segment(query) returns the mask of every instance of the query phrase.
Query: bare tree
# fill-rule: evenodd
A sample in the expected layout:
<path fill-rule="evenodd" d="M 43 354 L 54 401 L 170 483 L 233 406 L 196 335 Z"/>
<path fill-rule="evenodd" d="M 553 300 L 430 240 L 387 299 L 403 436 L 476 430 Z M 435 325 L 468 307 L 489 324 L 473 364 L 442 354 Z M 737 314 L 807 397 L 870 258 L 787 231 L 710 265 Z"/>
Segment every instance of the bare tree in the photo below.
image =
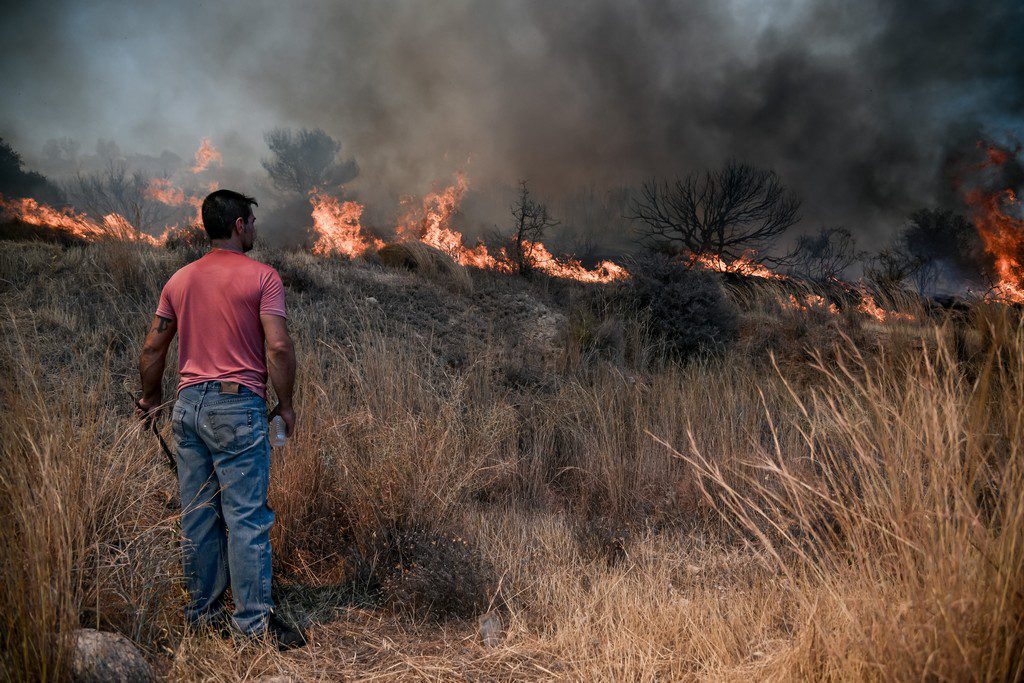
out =
<path fill-rule="evenodd" d="M 865 258 L 866 253 L 856 249 L 856 239 L 848 229 L 841 227 L 835 228 L 821 228 L 816 234 L 800 236 L 793 250 L 781 259 L 780 263 L 786 264 L 794 274 L 808 279 L 821 281 L 840 278 L 851 265 Z"/>
<path fill-rule="evenodd" d="M 559 222 L 551 219 L 545 204 L 535 201 L 530 195 L 527 183 L 524 179 L 520 184 L 520 191 L 516 201 L 510 209 L 514 222 L 510 256 L 518 272 L 526 277 L 531 272 L 537 247 L 547 229 L 556 226 Z"/>
<path fill-rule="evenodd" d="M 266 133 L 265 140 L 272 154 L 270 158 L 262 160 L 262 164 L 270 176 L 275 186 L 282 191 L 307 194 L 315 188 L 325 188 L 344 184 L 358 176 L 358 166 L 353 158 L 341 161 L 337 158 L 342 145 L 321 129 L 310 130 L 305 128 L 296 131 L 278 127 Z"/>
<path fill-rule="evenodd" d="M 129 173 L 127 162 L 108 159 L 103 171 L 85 174 L 77 174 L 66 190 L 74 204 L 98 220 L 111 213 L 119 214 L 135 227 L 141 230 L 163 226 L 175 215 L 176 209 L 148 198 L 149 178 L 139 170 Z"/>
<path fill-rule="evenodd" d="M 734 260 L 751 250 L 762 250 L 798 220 L 800 201 L 786 190 L 774 172 L 730 160 L 722 169 L 692 174 L 672 182 L 652 181 L 644 184 L 638 195 L 631 200 L 627 217 L 642 222 L 641 239 L 662 250 L 667 247 L 679 252 L 694 254 L 709 254 Z"/>
<path fill-rule="evenodd" d="M 872 258 L 865 267 L 865 277 L 884 288 L 898 288 L 902 286 L 905 280 L 913 276 L 923 267 L 923 263 L 898 245 L 881 250 Z"/>

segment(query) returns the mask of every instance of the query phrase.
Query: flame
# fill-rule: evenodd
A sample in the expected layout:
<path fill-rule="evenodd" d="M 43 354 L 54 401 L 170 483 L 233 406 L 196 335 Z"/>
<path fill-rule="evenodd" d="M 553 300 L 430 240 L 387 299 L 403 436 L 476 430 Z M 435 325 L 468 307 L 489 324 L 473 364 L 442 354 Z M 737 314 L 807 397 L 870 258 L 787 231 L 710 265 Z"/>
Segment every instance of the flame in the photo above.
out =
<path fill-rule="evenodd" d="M 964 192 L 964 199 L 970 210 L 971 218 L 985 246 L 986 251 L 993 257 L 997 281 L 990 296 L 994 298 L 1024 304 L 1024 221 L 1012 215 L 1012 211 L 1021 212 L 1020 204 L 1014 191 L 1008 188 L 989 190 L 974 188 Z M 985 151 L 986 159 L 973 170 L 981 170 L 1000 167 L 1020 150 L 1011 151 L 996 146 L 979 144 Z"/>
<path fill-rule="evenodd" d="M 105 239 L 110 239 L 146 242 L 155 245 L 162 244 L 162 238 L 156 238 L 140 231 L 119 214 L 113 213 L 105 215 L 100 223 L 70 209 L 58 209 L 42 204 L 31 198 L 19 198 L 7 200 L 0 196 L 0 211 L 7 220 L 14 220 L 28 224 L 62 231 L 72 236 L 91 241 Z"/>
<path fill-rule="evenodd" d="M 146 191 L 146 197 L 153 200 L 169 205 L 174 206 L 180 205 L 185 203 L 186 199 L 184 192 L 180 189 L 176 188 L 169 179 L 155 178 L 150 181 Z"/>
<path fill-rule="evenodd" d="M 451 225 L 453 216 L 457 211 L 468 188 L 466 177 L 462 173 L 456 175 L 456 182 L 442 191 L 427 194 L 418 205 L 412 197 L 402 199 L 407 208 L 396 229 L 399 238 L 417 239 L 450 255 L 462 265 L 511 273 L 514 267 L 503 248 L 495 254 L 490 253 L 485 244 L 479 243 L 473 247 L 465 247 L 463 235 Z M 625 269 L 610 261 L 603 261 L 594 269 L 587 269 L 576 259 L 556 259 L 541 242 L 535 242 L 530 253 L 530 265 L 535 269 L 554 277 L 577 280 L 582 282 L 605 283 L 629 277 Z"/>
<path fill-rule="evenodd" d="M 911 314 L 883 308 L 877 304 L 873 296 L 861 284 L 855 288 L 845 285 L 846 292 L 855 292 L 861 297 L 856 309 L 861 313 L 881 323 L 900 321 L 912 321 L 916 318 Z M 799 311 L 807 313 L 812 311 L 825 312 L 835 316 L 841 314 L 838 306 L 823 296 L 816 294 L 804 294 L 802 300 L 796 295 L 790 294 L 780 302 L 783 309 Z"/>
<path fill-rule="evenodd" d="M 452 217 L 457 211 L 468 188 L 468 184 L 465 175 L 460 173 L 456 177 L 456 183 L 439 192 L 427 194 L 423 199 L 421 206 L 416 206 L 414 198 L 408 197 L 403 198 L 402 203 L 408 207 L 406 213 L 399 221 L 395 231 L 400 238 L 415 238 L 450 255 L 461 264 L 480 268 L 501 269 L 498 260 L 488 253 L 485 245 L 479 244 L 472 248 L 464 247 L 462 234 L 451 227 Z"/>
<path fill-rule="evenodd" d="M 734 273 L 754 277 L 769 279 L 787 280 L 786 276 L 773 272 L 765 266 L 753 260 L 753 252 L 748 252 L 730 263 L 726 262 L 720 255 L 710 254 L 694 254 L 690 260 L 691 267 L 695 266 L 706 269 L 721 272 Z"/>
<path fill-rule="evenodd" d="M 197 174 L 206 170 L 214 161 L 219 166 L 223 164 L 222 155 L 212 144 L 209 138 L 207 137 L 202 139 L 194 159 L 195 163 L 191 168 L 192 173 Z"/>
<path fill-rule="evenodd" d="M 859 288 L 860 302 L 856 310 L 880 322 L 890 322 L 898 320 L 911 321 L 915 319 L 913 315 L 892 310 L 887 310 L 878 305 L 872 295 L 864 289 Z"/>
<path fill-rule="evenodd" d="M 833 303 L 821 295 L 813 294 L 806 294 L 802 303 L 795 295 L 789 294 L 788 299 L 782 302 L 782 307 L 788 309 L 809 312 L 813 310 L 818 311 L 826 311 L 833 315 L 839 315 L 839 308 Z"/>
<path fill-rule="evenodd" d="M 537 242 L 530 255 L 533 267 L 551 276 L 593 283 L 606 283 L 627 278 L 629 274 L 627 270 L 610 261 L 602 261 L 592 270 L 585 268 L 578 260 L 570 259 L 557 260 L 542 243 Z"/>
<path fill-rule="evenodd" d="M 361 255 L 371 249 L 381 249 L 383 242 L 365 233 L 360 222 L 364 209 L 363 205 L 352 201 L 340 202 L 335 198 L 314 190 L 310 198 L 313 207 L 312 216 L 317 239 L 313 246 L 313 252 L 321 255 L 338 254 L 353 258 Z"/>
<path fill-rule="evenodd" d="M 195 195 L 185 195 L 184 191 L 174 186 L 169 179 L 154 178 L 147 187 L 146 194 L 147 198 L 172 206 L 187 204 L 193 207 L 195 211 L 193 222 L 202 225 L 201 209 L 203 198 Z M 209 187 L 210 191 L 216 190 L 216 183 L 211 183 Z"/>

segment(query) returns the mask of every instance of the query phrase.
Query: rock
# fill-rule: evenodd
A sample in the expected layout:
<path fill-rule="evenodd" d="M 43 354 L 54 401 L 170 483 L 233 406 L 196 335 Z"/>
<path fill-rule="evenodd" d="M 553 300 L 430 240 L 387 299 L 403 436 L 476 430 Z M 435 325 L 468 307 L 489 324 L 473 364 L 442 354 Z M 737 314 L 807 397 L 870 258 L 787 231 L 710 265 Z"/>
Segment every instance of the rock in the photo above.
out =
<path fill-rule="evenodd" d="M 484 645 L 488 647 L 493 647 L 499 645 L 504 638 L 504 634 L 501 620 L 499 615 L 494 610 L 481 615 L 478 619 L 478 633 Z"/>
<path fill-rule="evenodd" d="M 139 650 L 130 640 L 119 634 L 99 631 L 92 629 L 77 629 L 73 635 L 75 647 L 72 663 L 72 680 L 78 683 L 114 683 L 118 682 L 133 683 L 155 681 L 156 677 L 151 667 Z"/>

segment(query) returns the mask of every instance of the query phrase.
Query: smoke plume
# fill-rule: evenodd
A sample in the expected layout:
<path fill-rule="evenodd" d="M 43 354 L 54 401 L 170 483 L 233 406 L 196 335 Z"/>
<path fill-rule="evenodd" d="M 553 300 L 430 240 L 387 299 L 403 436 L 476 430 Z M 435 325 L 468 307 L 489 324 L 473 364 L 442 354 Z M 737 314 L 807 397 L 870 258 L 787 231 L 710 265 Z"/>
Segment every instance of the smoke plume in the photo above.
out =
<path fill-rule="evenodd" d="M 737 159 L 772 168 L 804 199 L 802 230 L 844 224 L 859 236 L 877 239 L 893 234 L 913 208 L 942 204 L 948 196 L 947 161 L 979 135 L 1019 135 L 1024 127 L 1024 9 L 1018 1 L 964 2 L 683 0 L 560 2 L 506 0 L 366 1 L 340 3 L 237 2 L 188 5 L 107 2 L 27 4 L 5 11 L 0 88 L 8 94 L 0 112 L 0 133 L 31 159 L 49 138 L 115 138 L 122 147 L 157 157 L 165 149 L 189 160 L 201 138 L 209 137 L 224 156 L 224 172 L 253 192 L 269 187 L 258 161 L 267 154 L 262 135 L 276 126 L 320 127 L 342 142 L 344 155 L 356 157 L 361 173 L 348 189 L 369 205 L 395 203 L 401 194 L 422 193 L 464 169 L 475 191 L 501 190 L 527 178 L 537 196 L 557 201 L 585 187 L 617 188 L 655 176 L 682 174 Z M 476 216 L 480 223 L 507 221 L 505 214 Z"/>

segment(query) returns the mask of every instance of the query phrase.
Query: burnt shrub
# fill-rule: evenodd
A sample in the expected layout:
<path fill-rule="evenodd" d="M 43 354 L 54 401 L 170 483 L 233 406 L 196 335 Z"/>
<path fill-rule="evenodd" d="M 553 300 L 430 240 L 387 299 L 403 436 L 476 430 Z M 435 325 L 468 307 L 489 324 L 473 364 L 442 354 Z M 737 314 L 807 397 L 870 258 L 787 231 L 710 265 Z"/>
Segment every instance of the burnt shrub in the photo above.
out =
<path fill-rule="evenodd" d="M 168 233 L 164 245 L 169 250 L 181 253 L 187 262 L 193 261 L 205 254 L 209 246 L 209 242 L 206 232 L 200 225 L 194 223 L 173 228 Z"/>
<path fill-rule="evenodd" d="M 388 534 L 377 560 L 375 572 L 384 601 L 394 609 L 410 612 L 414 617 L 441 620 L 449 618 L 472 618 L 488 609 L 490 600 L 495 591 L 494 571 L 472 542 L 455 534 L 442 534 L 414 528 L 404 528 Z"/>
<path fill-rule="evenodd" d="M 332 286 L 329 273 L 332 268 L 330 261 L 306 252 L 291 250 L 270 249 L 259 253 L 258 259 L 275 268 L 282 280 L 282 284 L 290 291 L 299 294 L 307 293 L 317 297 L 325 295 Z"/>
<path fill-rule="evenodd" d="M 631 270 L 633 277 L 621 285 L 617 295 L 617 306 L 623 314 L 638 318 L 646 323 L 652 335 L 664 344 L 667 355 L 679 360 L 686 360 L 695 356 L 720 353 L 735 340 L 738 327 L 738 314 L 726 295 L 717 274 L 706 271 L 689 269 L 664 256 L 652 255 L 634 261 Z"/>

